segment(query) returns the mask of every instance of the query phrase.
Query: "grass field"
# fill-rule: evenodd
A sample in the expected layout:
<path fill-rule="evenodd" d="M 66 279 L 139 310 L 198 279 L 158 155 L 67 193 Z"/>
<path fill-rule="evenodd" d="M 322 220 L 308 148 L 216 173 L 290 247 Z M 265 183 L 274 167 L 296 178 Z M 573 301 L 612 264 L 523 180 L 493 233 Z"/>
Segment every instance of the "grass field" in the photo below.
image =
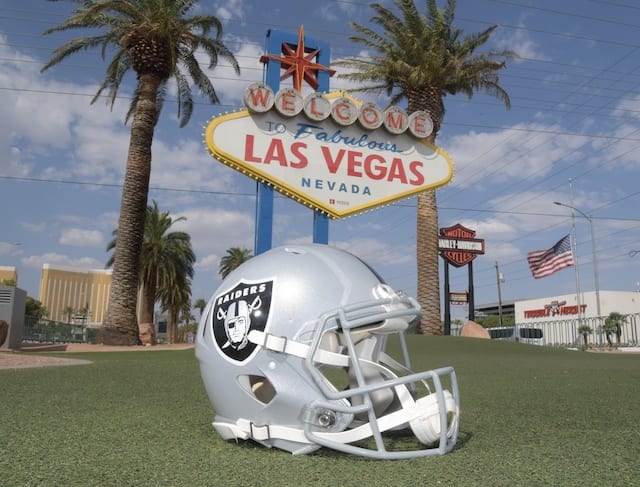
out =
<path fill-rule="evenodd" d="M 538 485 L 625 486 L 640 485 L 640 355 L 575 352 L 503 342 L 447 337 L 409 337 L 415 370 L 454 365 L 460 385 L 462 407 L 461 431 L 456 450 L 442 457 L 397 461 L 370 460 L 325 450 L 299 457 L 247 443 L 222 442 L 210 425 L 214 414 L 205 395 L 193 351 L 121 352 L 58 354 L 66 357 L 92 359 L 92 365 L 30 369 L 0 370 L 0 485 L 9 486 L 350 486 L 468 485 L 489 486 Z"/>

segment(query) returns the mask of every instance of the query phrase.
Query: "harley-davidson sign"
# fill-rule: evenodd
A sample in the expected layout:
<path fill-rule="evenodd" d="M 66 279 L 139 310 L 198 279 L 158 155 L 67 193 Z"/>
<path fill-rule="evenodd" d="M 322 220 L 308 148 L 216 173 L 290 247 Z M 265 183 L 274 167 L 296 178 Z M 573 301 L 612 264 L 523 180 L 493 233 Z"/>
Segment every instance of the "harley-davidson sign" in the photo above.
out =
<path fill-rule="evenodd" d="M 449 227 L 440 229 L 439 245 L 438 247 L 443 257 L 450 263 L 457 267 L 463 266 L 471 262 L 477 255 L 484 254 L 484 240 L 475 238 L 476 232 L 467 228 L 460 224 Z"/>
<path fill-rule="evenodd" d="M 453 163 L 445 152 L 424 140 L 431 132 L 432 124 L 427 113 L 418 112 L 409 116 L 399 106 L 382 110 L 372 103 L 363 103 L 343 92 L 333 92 L 328 94 L 312 93 L 303 99 L 299 92 L 286 87 L 275 93 L 263 83 L 253 83 L 244 94 L 248 109 L 214 118 L 206 128 L 205 142 L 212 155 L 225 164 L 261 182 L 266 182 L 282 193 L 334 218 L 355 214 L 448 183 L 453 173 Z"/>

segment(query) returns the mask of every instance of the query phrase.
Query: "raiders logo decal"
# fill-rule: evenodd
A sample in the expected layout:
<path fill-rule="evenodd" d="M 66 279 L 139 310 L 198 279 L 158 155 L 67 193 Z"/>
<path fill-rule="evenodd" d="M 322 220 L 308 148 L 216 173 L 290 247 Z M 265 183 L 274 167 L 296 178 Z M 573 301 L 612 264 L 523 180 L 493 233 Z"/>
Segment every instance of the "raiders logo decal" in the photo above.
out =
<path fill-rule="evenodd" d="M 222 355 L 234 361 L 243 362 L 250 358 L 258 345 L 248 342 L 248 335 L 251 330 L 264 331 L 268 321 L 270 310 L 273 285 L 273 280 L 259 282 L 249 282 L 241 281 L 233 288 L 215 297 L 212 316 L 214 338 L 218 349 Z"/>

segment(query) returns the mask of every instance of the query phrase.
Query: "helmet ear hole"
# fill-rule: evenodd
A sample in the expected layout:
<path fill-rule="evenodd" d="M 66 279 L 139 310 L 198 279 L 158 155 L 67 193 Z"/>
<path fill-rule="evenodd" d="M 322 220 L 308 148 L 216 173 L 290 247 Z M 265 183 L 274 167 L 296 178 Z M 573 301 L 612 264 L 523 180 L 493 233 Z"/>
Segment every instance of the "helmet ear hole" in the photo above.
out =
<path fill-rule="evenodd" d="M 268 379 L 264 376 L 250 375 L 238 376 L 238 382 L 247 393 L 260 402 L 267 405 L 276 395 L 276 390 Z"/>

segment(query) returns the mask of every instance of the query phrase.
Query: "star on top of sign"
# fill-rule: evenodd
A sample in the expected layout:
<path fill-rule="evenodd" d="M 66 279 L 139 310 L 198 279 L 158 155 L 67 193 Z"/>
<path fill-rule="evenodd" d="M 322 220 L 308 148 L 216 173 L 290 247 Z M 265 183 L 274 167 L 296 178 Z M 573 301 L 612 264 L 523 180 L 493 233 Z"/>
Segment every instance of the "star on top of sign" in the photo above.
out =
<path fill-rule="evenodd" d="M 260 61 L 265 64 L 270 60 L 279 61 L 285 71 L 280 78 L 281 81 L 292 75 L 293 81 L 293 86 L 296 91 L 301 92 L 303 80 L 316 90 L 319 86 L 317 75 L 319 71 L 327 71 L 331 77 L 336 71 L 321 64 L 311 61 L 319 54 L 319 49 L 314 49 L 307 53 L 305 49 L 304 40 L 304 33 L 303 26 L 300 25 L 298 31 L 298 42 L 294 50 L 292 46 L 284 41 L 282 44 L 282 56 L 270 54 L 261 56 Z"/>

